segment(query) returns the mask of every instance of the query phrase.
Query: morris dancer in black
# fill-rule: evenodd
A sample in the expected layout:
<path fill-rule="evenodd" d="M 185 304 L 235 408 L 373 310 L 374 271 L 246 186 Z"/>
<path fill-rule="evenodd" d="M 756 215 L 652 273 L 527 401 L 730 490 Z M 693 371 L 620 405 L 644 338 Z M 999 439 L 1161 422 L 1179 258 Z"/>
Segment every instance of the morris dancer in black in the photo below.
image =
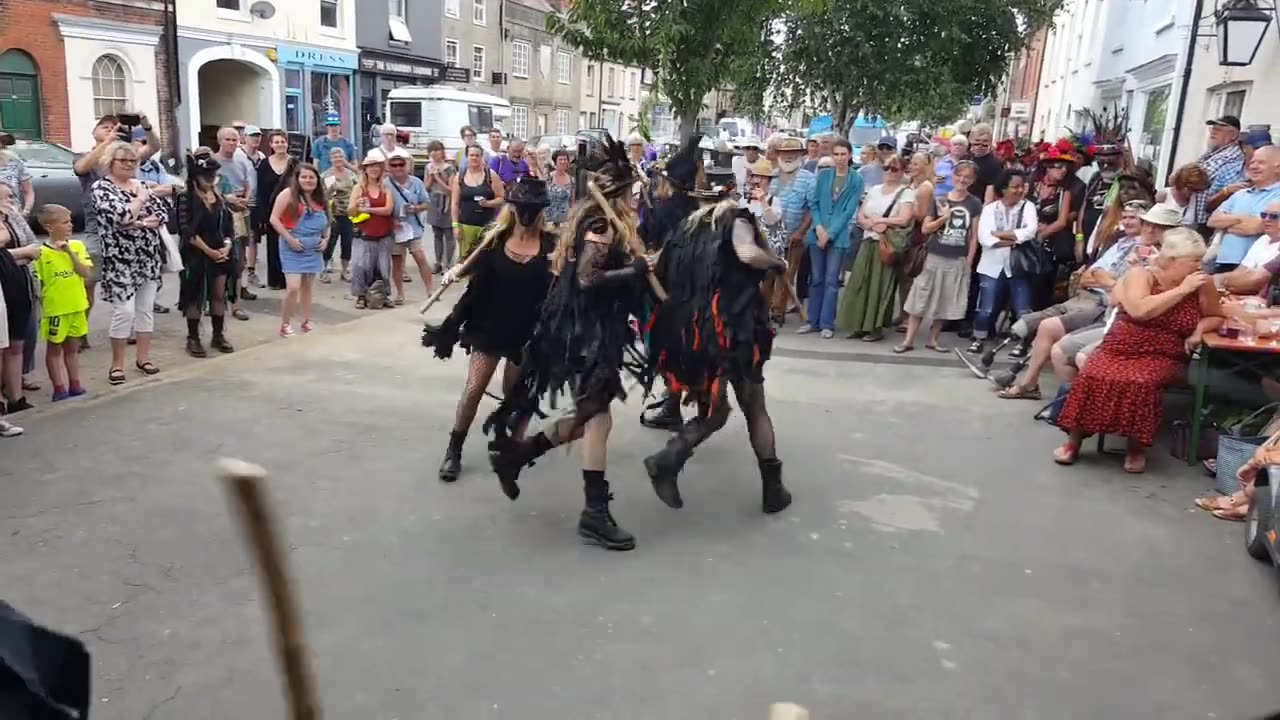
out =
<path fill-rule="evenodd" d="M 697 201 L 688 194 L 694 188 L 702 167 L 702 151 L 699 145 L 702 135 L 696 134 L 687 140 L 684 146 L 669 158 L 660 172 L 656 190 L 657 201 L 649 211 L 640 227 L 640 234 L 650 252 L 660 252 L 666 241 L 698 207 Z M 684 423 L 680 408 L 681 396 L 668 387 L 664 396 L 646 408 L 647 412 L 640 417 L 642 425 L 655 429 L 676 430 Z M 651 312 L 645 312 L 643 317 L 650 317 Z"/>
<path fill-rule="evenodd" d="M 698 445 L 724 426 L 731 411 L 726 386 L 732 385 L 745 416 L 750 439 L 759 464 L 762 481 L 762 511 L 776 514 L 791 504 L 791 495 L 781 482 L 782 463 L 777 459 L 773 425 L 766 408 L 762 369 L 770 354 L 774 335 L 760 286 L 767 271 L 785 271 L 786 263 L 767 249 L 753 215 L 731 198 L 736 178 L 728 168 L 707 168 L 704 182 L 691 194 L 704 203 L 667 242 L 655 271 L 670 297 L 656 309 L 650 330 L 649 360 L 675 392 L 683 391 L 688 401 L 697 403 L 698 415 L 684 424 L 662 450 L 643 461 L 659 498 L 671 508 L 683 507 L 677 483 L 679 473 Z"/>
<path fill-rule="evenodd" d="M 447 450 L 438 472 L 441 482 L 455 482 L 460 473 L 462 448 L 481 399 L 500 362 L 506 360 L 502 385 L 508 392 L 518 378 L 521 351 L 530 338 L 551 281 L 549 256 L 555 245 L 555 236 L 544 230 L 543 210 L 550 203 L 544 181 L 527 177 L 516 180 L 507 197 L 507 204 L 482 237 L 475 256 L 466 269 L 469 285 L 442 324 L 424 326 L 422 345 L 435 348 L 436 357 L 448 359 L 458 343 L 470 354 L 467 380 L 457 408 Z M 458 279 L 451 269 L 442 280 L 448 285 Z"/>
<path fill-rule="evenodd" d="M 622 145 L 609 138 L 587 160 L 594 184 L 623 227 L 613 225 L 597 199 L 589 195 L 576 205 L 562 231 L 551 263 L 555 276 L 521 367 L 520 379 L 485 425 L 494 430 L 490 459 L 506 495 L 513 500 L 520 494 L 517 482 L 521 469 L 556 446 L 581 438 L 585 505 L 577 530 L 582 538 L 612 550 L 633 550 L 635 538 L 617 525 L 608 508 L 611 497 L 605 475 L 607 442 L 612 423 L 609 407 L 614 399 L 625 397 L 621 376 L 626 350 L 636 340 L 629 319 L 646 291 L 641 283 L 652 269 L 647 258 L 632 254 L 636 216 L 630 204 L 631 188 L 637 178 Z M 567 386 L 575 411 L 529 439 L 520 439 L 519 427 L 536 412 L 539 400 L 557 395 Z"/>

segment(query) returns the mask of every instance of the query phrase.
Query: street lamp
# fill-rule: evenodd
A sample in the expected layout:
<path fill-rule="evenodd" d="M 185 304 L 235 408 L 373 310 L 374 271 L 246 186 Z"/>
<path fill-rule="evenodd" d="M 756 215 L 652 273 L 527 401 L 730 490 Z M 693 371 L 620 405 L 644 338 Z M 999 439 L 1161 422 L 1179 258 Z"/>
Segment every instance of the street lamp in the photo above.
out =
<path fill-rule="evenodd" d="M 1230 0 L 1217 10 L 1215 20 L 1218 41 L 1219 61 L 1220 66 L 1244 67 L 1252 64 L 1269 27 L 1275 10 L 1270 8 L 1263 10 L 1252 0 Z"/>

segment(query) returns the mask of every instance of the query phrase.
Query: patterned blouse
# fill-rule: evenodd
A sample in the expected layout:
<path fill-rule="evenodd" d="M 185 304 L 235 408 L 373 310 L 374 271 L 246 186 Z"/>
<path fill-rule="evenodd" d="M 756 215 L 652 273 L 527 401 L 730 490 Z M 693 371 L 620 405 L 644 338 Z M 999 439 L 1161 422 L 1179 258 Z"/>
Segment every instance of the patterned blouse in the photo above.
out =
<path fill-rule="evenodd" d="M 132 299 L 137 289 L 147 283 L 160 281 L 163 247 L 159 231 L 138 226 L 137 222 L 148 217 L 157 217 L 163 223 L 167 218 L 166 210 L 158 198 L 150 197 L 137 217 L 131 215 L 130 206 L 136 197 L 136 191 L 122 189 L 108 178 L 101 178 L 91 188 L 92 205 L 99 222 L 99 233 L 103 255 L 101 274 L 102 298 L 109 303 L 123 303 Z"/>
<path fill-rule="evenodd" d="M 546 186 L 550 203 L 545 212 L 545 220 L 550 223 L 563 223 L 567 221 L 574 189 L 573 183 L 563 186 L 557 183 L 553 177 L 547 181 Z"/>

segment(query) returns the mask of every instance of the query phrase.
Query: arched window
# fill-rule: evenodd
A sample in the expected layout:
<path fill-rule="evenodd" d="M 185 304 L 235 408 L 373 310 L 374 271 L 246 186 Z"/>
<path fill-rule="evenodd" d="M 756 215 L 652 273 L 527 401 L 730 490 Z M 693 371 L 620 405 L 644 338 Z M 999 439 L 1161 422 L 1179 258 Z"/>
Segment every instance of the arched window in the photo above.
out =
<path fill-rule="evenodd" d="M 125 67 L 119 59 L 112 55 L 102 55 L 94 63 L 92 71 L 92 87 L 94 99 L 94 112 L 96 118 L 111 114 L 117 114 L 129 109 L 128 82 Z"/>

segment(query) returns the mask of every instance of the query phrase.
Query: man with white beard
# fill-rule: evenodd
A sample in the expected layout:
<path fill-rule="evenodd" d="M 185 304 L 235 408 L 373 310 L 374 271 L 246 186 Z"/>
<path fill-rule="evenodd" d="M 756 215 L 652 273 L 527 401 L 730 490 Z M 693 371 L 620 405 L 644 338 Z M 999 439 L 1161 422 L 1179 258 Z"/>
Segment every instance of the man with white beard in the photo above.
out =
<path fill-rule="evenodd" d="M 777 151 L 780 174 L 770 185 L 769 195 L 777 198 L 781 209 L 782 225 L 791 240 L 785 256 L 788 264 L 786 271 L 787 284 L 777 283 L 770 311 L 772 321 L 783 325 L 790 300 L 788 286 L 794 286 L 797 272 L 805 255 L 804 238 L 811 223 L 810 195 L 815 183 L 815 174 L 802 168 L 805 154 L 805 142 L 795 137 L 785 137 L 777 142 Z"/>

